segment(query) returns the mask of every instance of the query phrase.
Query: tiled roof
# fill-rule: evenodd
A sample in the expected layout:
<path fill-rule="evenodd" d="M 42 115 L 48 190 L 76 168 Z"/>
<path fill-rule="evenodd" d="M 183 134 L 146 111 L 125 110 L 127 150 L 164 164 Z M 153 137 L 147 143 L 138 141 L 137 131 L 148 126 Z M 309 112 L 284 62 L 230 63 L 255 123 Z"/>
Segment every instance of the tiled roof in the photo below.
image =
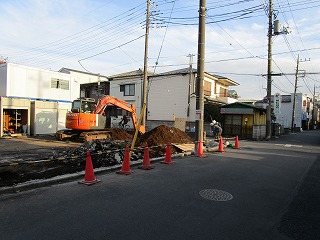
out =
<path fill-rule="evenodd" d="M 139 76 L 143 75 L 143 70 L 139 69 L 137 70 L 136 70 L 128 72 L 117 74 L 110 76 L 108 77 L 112 79 L 113 78 L 131 77 L 135 76 Z M 148 75 L 153 75 L 153 72 L 148 72 Z"/>

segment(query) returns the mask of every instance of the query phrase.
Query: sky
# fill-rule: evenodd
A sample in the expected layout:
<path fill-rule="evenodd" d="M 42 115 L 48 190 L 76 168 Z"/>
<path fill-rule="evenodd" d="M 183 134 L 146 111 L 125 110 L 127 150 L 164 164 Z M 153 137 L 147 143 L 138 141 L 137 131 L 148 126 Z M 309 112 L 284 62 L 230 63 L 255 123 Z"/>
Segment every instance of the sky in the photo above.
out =
<path fill-rule="evenodd" d="M 146 0 L 4 0 L 0 0 L 0 57 L 8 62 L 44 69 L 56 71 L 64 67 L 109 76 L 139 69 L 144 67 L 144 58 L 146 7 Z M 240 84 L 229 89 L 236 90 L 241 100 L 250 99 L 262 100 L 266 95 L 268 40 L 268 1 L 260 0 L 228 0 L 224 1 L 206 0 L 205 72 L 224 76 Z M 320 90 L 320 2 L 316 0 L 273 0 L 274 18 L 280 21 L 281 29 L 286 29 L 286 34 L 273 35 L 272 40 L 272 73 L 283 75 L 272 77 L 272 93 L 289 94 L 294 92 L 296 70 L 298 65 L 298 78 L 297 91 L 313 97 L 314 91 L 318 94 Z M 148 53 L 148 71 L 159 73 L 188 67 L 191 54 L 193 67 L 197 67 L 198 29 L 198 21 L 199 0 L 154 0 L 151 5 L 151 14 Z"/>

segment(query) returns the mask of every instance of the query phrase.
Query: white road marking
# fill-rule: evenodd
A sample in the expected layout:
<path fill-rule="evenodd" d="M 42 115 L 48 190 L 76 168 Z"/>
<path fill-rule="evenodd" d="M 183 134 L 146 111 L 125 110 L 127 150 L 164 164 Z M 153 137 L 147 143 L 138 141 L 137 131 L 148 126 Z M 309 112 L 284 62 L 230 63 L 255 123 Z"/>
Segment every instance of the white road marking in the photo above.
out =
<path fill-rule="evenodd" d="M 278 145 L 286 147 L 296 147 L 301 148 L 304 146 L 300 145 L 286 144 L 276 144 L 274 145 Z"/>

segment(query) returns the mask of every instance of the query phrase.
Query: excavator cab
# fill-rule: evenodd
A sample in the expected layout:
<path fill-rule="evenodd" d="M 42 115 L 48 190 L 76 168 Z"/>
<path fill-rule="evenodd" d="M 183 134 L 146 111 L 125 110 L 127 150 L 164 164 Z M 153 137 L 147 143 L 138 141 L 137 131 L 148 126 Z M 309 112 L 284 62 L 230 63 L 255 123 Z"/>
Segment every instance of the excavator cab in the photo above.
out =
<path fill-rule="evenodd" d="M 78 99 L 73 101 L 72 105 L 71 112 L 76 113 L 88 113 L 90 114 L 94 112 L 96 104 L 94 99 L 90 98 L 80 98 Z"/>
<path fill-rule="evenodd" d="M 94 113 L 96 105 L 96 103 L 94 99 L 90 98 L 79 98 L 73 101 L 71 111 L 67 113 L 66 120 L 66 128 L 75 130 L 79 130 L 86 131 L 96 129 L 104 129 L 105 127 L 105 119 L 104 117 Z"/>

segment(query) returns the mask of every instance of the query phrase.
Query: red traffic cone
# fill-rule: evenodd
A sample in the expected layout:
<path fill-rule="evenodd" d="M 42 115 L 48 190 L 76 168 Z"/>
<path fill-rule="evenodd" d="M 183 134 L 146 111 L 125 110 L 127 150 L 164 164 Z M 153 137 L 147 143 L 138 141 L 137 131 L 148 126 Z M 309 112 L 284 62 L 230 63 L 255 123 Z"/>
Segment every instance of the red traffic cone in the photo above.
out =
<path fill-rule="evenodd" d="M 238 139 L 238 135 L 237 135 L 235 140 L 235 144 L 234 149 L 240 149 L 239 140 Z"/>
<path fill-rule="evenodd" d="M 198 143 L 197 153 L 197 157 L 205 157 L 203 153 L 203 143 L 201 139 Z"/>
<path fill-rule="evenodd" d="M 222 152 L 223 154 L 224 150 L 223 141 L 221 136 L 220 135 L 219 145 L 218 152 Z"/>
<path fill-rule="evenodd" d="M 144 154 L 143 161 L 142 165 L 138 167 L 139 169 L 148 170 L 155 168 L 153 167 L 155 166 L 151 166 L 150 162 L 149 153 L 148 146 L 147 143 L 144 150 Z"/>
<path fill-rule="evenodd" d="M 121 170 L 116 172 L 116 173 L 121 174 L 128 175 L 132 173 L 131 169 L 130 168 L 130 153 L 128 145 L 125 149 L 125 154 Z"/>
<path fill-rule="evenodd" d="M 170 144 L 169 142 L 166 147 L 166 153 L 164 161 L 161 161 L 161 163 L 165 164 L 169 164 L 173 163 L 171 155 L 171 151 Z"/>
<path fill-rule="evenodd" d="M 79 183 L 87 185 L 91 185 L 96 183 L 101 181 L 99 180 L 97 180 L 94 175 L 92 160 L 91 158 L 90 151 L 87 151 L 86 163 L 85 174 L 84 180 L 79 182 Z"/>

